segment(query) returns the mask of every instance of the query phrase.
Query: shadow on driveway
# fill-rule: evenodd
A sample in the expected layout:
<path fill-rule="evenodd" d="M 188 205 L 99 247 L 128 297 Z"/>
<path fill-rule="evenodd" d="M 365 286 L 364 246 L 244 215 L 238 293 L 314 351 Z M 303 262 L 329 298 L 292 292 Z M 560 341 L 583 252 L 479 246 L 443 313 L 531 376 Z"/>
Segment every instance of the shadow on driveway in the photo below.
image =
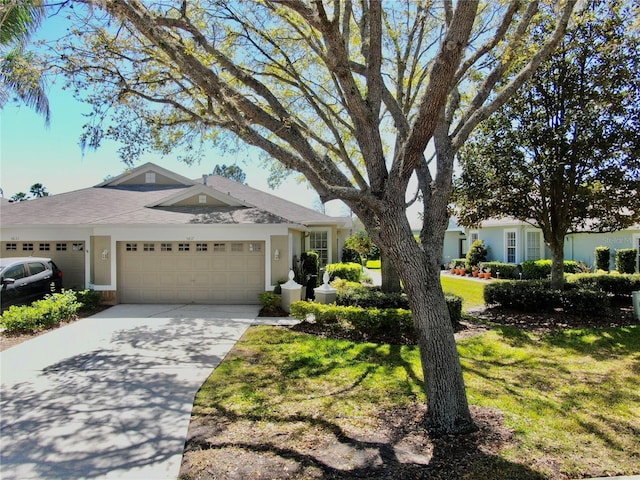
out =
<path fill-rule="evenodd" d="M 1 477 L 9 479 L 88 478 L 175 479 L 179 471 L 184 443 L 195 393 L 252 322 L 257 310 L 226 312 L 189 307 L 149 312 L 153 317 L 143 317 L 144 308 L 118 306 L 19 345 L 1 353 L 2 385 L 0 404 L 1 424 Z"/>

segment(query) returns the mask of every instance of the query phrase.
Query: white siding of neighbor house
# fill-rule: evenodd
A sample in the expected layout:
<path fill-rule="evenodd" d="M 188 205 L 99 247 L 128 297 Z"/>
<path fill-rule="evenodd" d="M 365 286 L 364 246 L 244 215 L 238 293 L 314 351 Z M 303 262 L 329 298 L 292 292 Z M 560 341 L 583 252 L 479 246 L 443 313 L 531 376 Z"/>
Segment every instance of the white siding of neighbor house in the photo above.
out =
<path fill-rule="evenodd" d="M 610 248 L 610 269 L 614 269 L 615 252 L 620 249 L 638 248 L 637 241 L 634 245 L 634 239 L 640 236 L 640 231 L 636 230 L 624 230 L 615 232 L 597 234 L 581 233 L 569 235 L 565 240 L 565 259 L 570 260 L 583 261 L 589 266 L 593 266 L 595 261 L 594 254 L 596 246 L 606 246 Z"/>
<path fill-rule="evenodd" d="M 566 237 L 564 246 L 565 260 L 582 261 L 590 267 L 594 265 L 594 256 L 595 248 L 599 246 L 610 246 L 611 255 L 610 268 L 614 268 L 615 252 L 619 249 L 635 248 L 640 250 L 640 226 L 625 230 L 608 233 L 583 233 L 571 234 Z M 505 225 L 494 225 L 475 230 L 468 230 L 467 234 L 478 231 L 479 239 L 484 241 L 488 251 L 488 260 L 506 262 L 506 232 L 511 231 L 516 233 L 517 246 L 516 263 L 520 263 L 525 260 L 530 252 L 528 243 L 529 233 L 540 232 L 540 259 L 551 259 L 551 252 L 545 244 L 540 230 L 527 224 L 516 225 L 512 222 Z M 458 248 L 457 231 L 456 235 L 445 238 L 445 251 L 451 251 Z M 640 258 L 638 268 L 640 272 Z"/>

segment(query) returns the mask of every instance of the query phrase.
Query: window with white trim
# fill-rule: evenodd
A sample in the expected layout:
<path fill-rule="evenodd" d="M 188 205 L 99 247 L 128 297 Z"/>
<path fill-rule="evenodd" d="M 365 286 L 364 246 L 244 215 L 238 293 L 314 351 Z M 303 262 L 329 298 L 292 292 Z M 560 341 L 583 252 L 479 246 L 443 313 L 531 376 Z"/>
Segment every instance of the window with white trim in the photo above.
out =
<path fill-rule="evenodd" d="M 514 230 L 505 231 L 505 261 L 508 263 L 516 263 L 517 259 L 517 232 Z"/>
<path fill-rule="evenodd" d="M 328 261 L 328 231 L 311 231 L 309 238 L 309 250 L 314 251 L 318 253 L 321 266 L 327 265 Z"/>
<path fill-rule="evenodd" d="M 535 231 L 526 231 L 526 260 L 538 260 L 542 258 L 541 251 L 542 251 L 541 232 Z"/>
<path fill-rule="evenodd" d="M 469 234 L 469 246 L 473 244 L 475 241 L 479 240 L 479 232 L 477 231 L 471 231 Z"/>
<path fill-rule="evenodd" d="M 156 183 L 156 173 L 154 172 L 146 172 L 145 175 L 145 183 L 149 184 L 153 184 Z"/>

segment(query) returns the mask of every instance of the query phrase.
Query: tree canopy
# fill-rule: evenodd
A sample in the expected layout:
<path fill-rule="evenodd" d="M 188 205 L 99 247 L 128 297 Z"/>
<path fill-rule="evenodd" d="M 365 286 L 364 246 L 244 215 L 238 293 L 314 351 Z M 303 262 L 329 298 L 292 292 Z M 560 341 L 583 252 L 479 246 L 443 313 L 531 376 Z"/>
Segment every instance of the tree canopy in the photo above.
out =
<path fill-rule="evenodd" d="M 512 216 L 540 228 L 553 256 L 552 284 L 558 288 L 562 286 L 564 239 L 567 234 L 582 231 L 600 232 L 621 229 L 640 221 L 640 45 L 632 13 L 620 2 L 592 1 L 568 32 L 556 51 L 524 86 L 521 94 L 513 97 L 476 131 L 460 152 L 462 173 L 456 184 L 457 213 L 461 224 L 471 226 L 492 217 Z"/>
<path fill-rule="evenodd" d="M 12 94 L 17 96 L 22 102 L 44 117 L 47 125 L 50 120 L 50 112 L 48 99 L 45 90 L 45 83 L 42 69 L 35 53 L 27 50 L 26 45 L 32 35 L 40 25 L 44 15 L 44 6 L 42 0 L 23 1 L 17 0 L 1 0 L 0 8 L 0 108 L 4 107 L 11 98 Z"/>
<path fill-rule="evenodd" d="M 212 171 L 213 175 L 217 175 L 225 177 L 233 180 L 246 185 L 246 175 L 242 168 L 236 165 L 230 165 L 228 166 L 224 164 L 220 165 L 217 164 Z"/>
<path fill-rule="evenodd" d="M 82 17 L 54 56 L 74 86 L 95 108 L 85 133 L 84 144 L 95 148 L 105 136 L 123 142 L 122 158 L 130 162 L 151 149 L 165 154 L 181 146 L 187 162 L 203 156 L 210 147 L 234 147 L 238 142 L 255 147 L 286 170 L 302 173 L 324 201 L 342 199 L 361 220 L 371 237 L 399 273 L 409 299 L 420 343 L 428 406 L 427 426 L 435 433 L 461 433 L 473 430 L 452 328 L 439 279 L 443 237 L 446 227 L 455 153 L 478 124 L 501 106 L 534 71 L 561 39 L 576 0 L 553 2 L 512 0 L 504 2 L 410 0 L 389 2 L 362 0 L 169 1 L 101 0 L 90 17 Z M 425 216 L 419 243 L 415 241 L 406 213 L 409 181 L 417 176 Z M 430 144 L 438 159 L 430 164 L 425 153 Z M 547 30 L 543 39 L 533 37 L 536 28 Z"/>

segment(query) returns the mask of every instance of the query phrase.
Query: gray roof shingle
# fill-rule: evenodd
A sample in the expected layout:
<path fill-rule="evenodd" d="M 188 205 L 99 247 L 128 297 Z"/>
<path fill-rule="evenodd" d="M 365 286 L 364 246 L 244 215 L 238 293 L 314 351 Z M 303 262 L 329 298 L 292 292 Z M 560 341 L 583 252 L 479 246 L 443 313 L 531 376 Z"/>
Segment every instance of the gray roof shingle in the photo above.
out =
<path fill-rule="evenodd" d="M 321 224 L 344 224 L 345 218 L 331 217 L 283 199 L 222 177 L 208 176 L 206 185 L 245 204 L 240 206 L 161 206 L 149 207 L 191 189 L 202 190 L 203 180 L 191 181 L 185 185 L 126 185 L 113 186 L 108 182 L 93 187 L 17 203 L 3 204 L 0 209 L 0 223 L 4 226 L 17 225 L 81 225 L 226 224 L 298 224 L 302 225 Z M 132 177 L 144 167 L 148 170 L 154 164 L 146 164 L 131 172 Z"/>

